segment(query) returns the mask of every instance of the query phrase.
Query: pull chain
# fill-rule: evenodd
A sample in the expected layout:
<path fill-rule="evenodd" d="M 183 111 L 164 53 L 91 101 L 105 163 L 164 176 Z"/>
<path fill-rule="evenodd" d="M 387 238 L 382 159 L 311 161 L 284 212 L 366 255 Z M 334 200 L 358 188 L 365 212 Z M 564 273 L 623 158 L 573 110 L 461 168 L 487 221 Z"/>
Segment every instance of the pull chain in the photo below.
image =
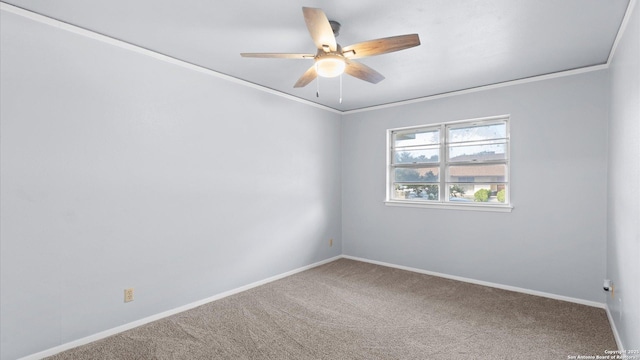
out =
<path fill-rule="evenodd" d="M 316 97 L 319 97 L 319 82 L 320 77 L 318 75 L 316 78 L 317 89 L 316 92 Z M 316 68 L 316 74 L 318 71 L 318 65 L 317 63 L 315 64 Z"/>
<path fill-rule="evenodd" d="M 343 76 L 344 75 L 340 74 L 340 90 L 339 103 L 342 103 L 342 98 L 343 82 Z"/>

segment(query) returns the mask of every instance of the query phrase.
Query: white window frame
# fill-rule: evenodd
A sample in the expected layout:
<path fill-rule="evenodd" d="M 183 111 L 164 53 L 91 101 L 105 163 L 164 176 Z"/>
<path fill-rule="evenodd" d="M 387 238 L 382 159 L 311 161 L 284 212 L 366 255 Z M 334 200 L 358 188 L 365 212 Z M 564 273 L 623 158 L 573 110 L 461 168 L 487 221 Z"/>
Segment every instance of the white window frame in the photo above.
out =
<path fill-rule="evenodd" d="M 387 129 L 386 191 L 385 206 L 396 206 L 426 208 L 482 211 L 505 212 L 511 212 L 513 208 L 511 197 L 512 190 L 511 186 L 510 167 L 511 158 L 510 153 L 510 115 L 502 115 L 489 117 L 446 122 L 391 129 Z M 392 195 L 394 179 L 392 179 L 396 167 L 393 163 L 394 144 L 393 133 L 410 130 L 435 130 L 438 129 L 440 137 L 439 150 L 439 193 L 438 200 L 393 199 Z M 504 182 L 506 186 L 505 203 L 451 202 L 449 196 L 447 177 L 450 165 L 458 165 L 483 164 L 506 164 L 506 178 Z M 473 126 L 489 125 L 493 123 L 506 123 L 506 148 L 505 152 L 506 160 L 494 161 L 479 161 L 459 162 L 450 163 L 448 153 L 449 149 L 447 136 L 449 128 L 461 128 Z M 428 166 L 431 164 L 422 164 Z"/>

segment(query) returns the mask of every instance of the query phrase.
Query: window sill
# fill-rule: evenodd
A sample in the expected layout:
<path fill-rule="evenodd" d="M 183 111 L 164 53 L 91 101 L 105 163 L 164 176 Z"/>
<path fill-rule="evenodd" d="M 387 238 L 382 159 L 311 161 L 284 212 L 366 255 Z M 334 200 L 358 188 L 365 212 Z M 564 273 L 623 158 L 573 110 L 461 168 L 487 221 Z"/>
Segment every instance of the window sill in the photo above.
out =
<path fill-rule="evenodd" d="M 408 207 L 451 210 L 476 211 L 497 212 L 510 212 L 514 209 L 512 205 L 494 205 L 484 204 L 484 205 L 469 203 L 471 204 L 443 203 L 439 202 L 435 203 L 433 202 L 429 203 L 425 202 L 406 201 L 396 200 L 386 200 L 384 204 L 387 206 Z"/>

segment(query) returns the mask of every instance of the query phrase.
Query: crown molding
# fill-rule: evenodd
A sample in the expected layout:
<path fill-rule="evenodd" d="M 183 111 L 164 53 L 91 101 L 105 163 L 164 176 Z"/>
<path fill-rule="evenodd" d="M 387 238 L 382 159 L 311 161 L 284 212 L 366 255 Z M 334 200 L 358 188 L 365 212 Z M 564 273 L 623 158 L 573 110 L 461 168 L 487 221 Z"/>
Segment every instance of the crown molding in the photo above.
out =
<path fill-rule="evenodd" d="M 297 97 L 269 88 L 244 80 L 201 66 L 164 54 L 142 47 L 124 41 L 55 19 L 9 4 L 0 1 L 0 10 L 20 16 L 39 23 L 47 25 L 114 46 L 159 60 L 168 63 L 207 75 L 212 76 L 274 95 L 278 96 L 337 114 L 343 114 L 341 111 Z"/>
<path fill-rule="evenodd" d="M 145 48 L 55 19 L 12 5 L 0 1 L 0 10 L 15 14 L 34 21 L 61 29 L 114 46 L 147 56 L 188 69 L 228 81 L 317 108 L 336 114 L 345 115 L 363 112 L 373 111 L 423 102 L 500 88 L 563 77 L 607 69 L 612 61 L 618 44 L 624 33 L 637 0 L 630 0 L 621 25 L 619 29 L 606 63 L 602 64 L 573 69 L 514 80 L 432 95 L 412 99 L 351 110 L 340 110 L 326 106 L 232 76 Z"/>
<path fill-rule="evenodd" d="M 630 20 L 631 15 L 636 4 L 637 0 L 630 0 L 624 15 L 623 20 L 618 31 L 610 52 L 607 62 L 607 65 L 610 65 L 613 60 L 617 47 L 621 39 L 624 34 L 628 24 Z"/>

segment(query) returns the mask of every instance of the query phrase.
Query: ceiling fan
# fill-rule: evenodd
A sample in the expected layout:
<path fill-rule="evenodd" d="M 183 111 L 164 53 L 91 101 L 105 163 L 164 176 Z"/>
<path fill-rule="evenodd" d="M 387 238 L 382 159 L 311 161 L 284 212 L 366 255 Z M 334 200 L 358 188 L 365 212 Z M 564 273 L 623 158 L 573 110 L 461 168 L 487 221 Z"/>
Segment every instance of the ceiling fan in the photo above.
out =
<path fill-rule="evenodd" d="M 337 44 L 336 40 L 340 27 L 338 22 L 328 20 L 324 12 L 317 8 L 303 7 L 302 10 L 307 27 L 318 50 L 315 54 L 287 53 L 241 53 L 241 57 L 268 58 L 308 59 L 314 59 L 315 63 L 299 78 L 294 87 L 304 87 L 319 76 L 324 77 L 335 77 L 345 73 L 365 81 L 375 84 L 383 80 L 384 76 L 375 70 L 361 63 L 353 60 L 355 59 L 398 51 L 420 45 L 419 34 L 408 34 L 366 41 L 343 47 Z"/>

